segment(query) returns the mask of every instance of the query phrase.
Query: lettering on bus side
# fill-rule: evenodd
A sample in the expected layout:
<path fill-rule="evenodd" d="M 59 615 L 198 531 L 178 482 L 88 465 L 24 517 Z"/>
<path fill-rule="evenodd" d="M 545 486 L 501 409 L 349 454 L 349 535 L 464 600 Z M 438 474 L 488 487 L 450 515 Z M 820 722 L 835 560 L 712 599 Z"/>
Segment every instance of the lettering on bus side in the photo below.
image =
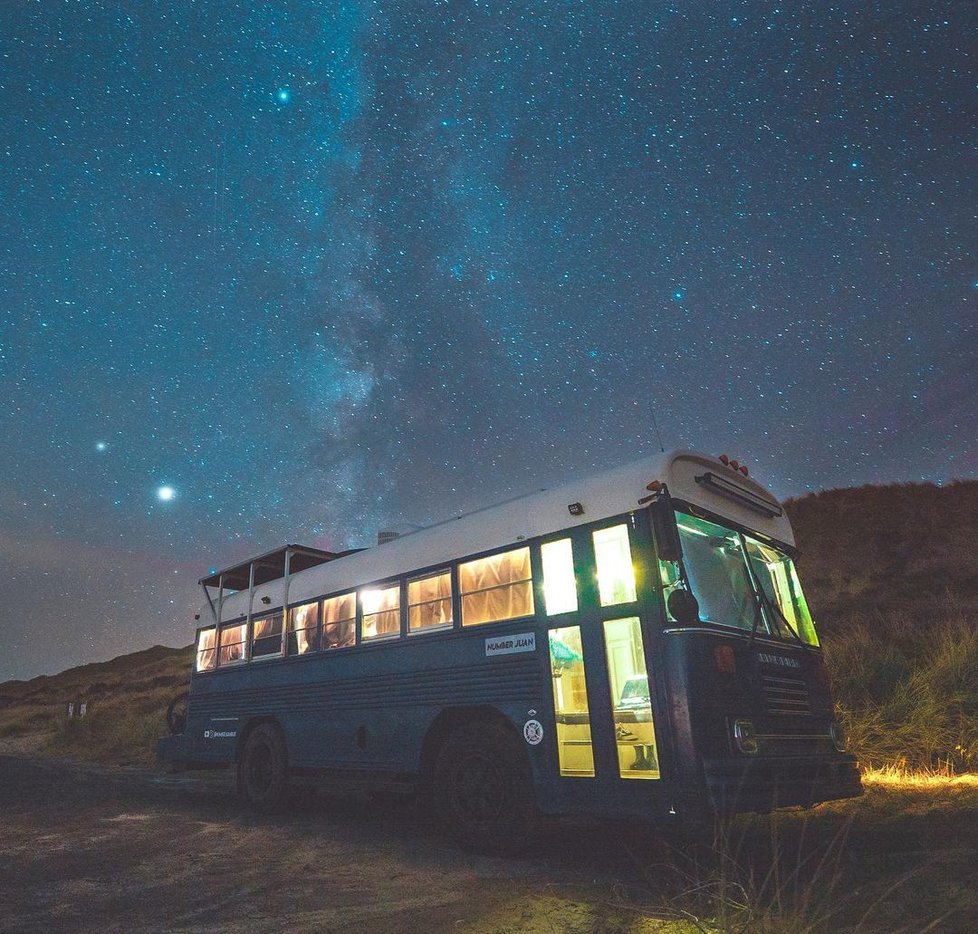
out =
<path fill-rule="evenodd" d="M 490 637 L 485 640 L 485 653 L 487 657 L 498 655 L 535 651 L 536 647 L 535 640 L 535 633 L 531 632 L 499 637 Z"/>
<path fill-rule="evenodd" d="M 789 668 L 800 668 L 801 664 L 798 660 L 793 658 L 761 652 L 757 656 L 762 663 Z"/>

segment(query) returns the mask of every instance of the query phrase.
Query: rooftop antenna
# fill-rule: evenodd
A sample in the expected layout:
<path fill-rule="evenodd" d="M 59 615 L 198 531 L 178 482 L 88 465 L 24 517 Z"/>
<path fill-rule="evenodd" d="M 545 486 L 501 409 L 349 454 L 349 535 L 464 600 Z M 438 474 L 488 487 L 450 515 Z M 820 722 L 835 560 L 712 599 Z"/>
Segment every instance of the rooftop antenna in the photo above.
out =
<path fill-rule="evenodd" d="M 662 439 L 661 433 L 659 429 L 655 413 L 654 402 L 650 402 L 650 413 L 656 435 L 660 445 L 660 449 L 662 453 L 665 453 L 665 448 Z"/>

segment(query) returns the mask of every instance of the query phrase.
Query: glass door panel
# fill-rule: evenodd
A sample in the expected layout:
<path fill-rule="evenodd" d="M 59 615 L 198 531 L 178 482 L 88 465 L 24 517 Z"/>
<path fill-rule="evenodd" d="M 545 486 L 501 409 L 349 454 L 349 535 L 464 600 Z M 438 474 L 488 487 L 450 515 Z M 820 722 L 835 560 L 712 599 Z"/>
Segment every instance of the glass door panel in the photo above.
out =
<path fill-rule="evenodd" d="M 636 617 L 604 621 L 605 649 L 617 747 L 619 774 L 623 779 L 659 779 L 660 775 L 648 676 L 640 620 Z"/>
<path fill-rule="evenodd" d="M 594 762 L 581 630 L 579 625 L 549 630 L 549 645 L 560 773 L 563 776 L 594 776 Z"/>

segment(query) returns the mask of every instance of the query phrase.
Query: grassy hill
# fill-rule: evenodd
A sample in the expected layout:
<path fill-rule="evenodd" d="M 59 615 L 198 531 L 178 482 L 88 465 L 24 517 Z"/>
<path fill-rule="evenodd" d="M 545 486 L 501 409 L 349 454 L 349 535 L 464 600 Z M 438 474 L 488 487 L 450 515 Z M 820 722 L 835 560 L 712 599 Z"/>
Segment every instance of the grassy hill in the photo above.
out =
<path fill-rule="evenodd" d="M 945 485 L 912 484 L 832 490 L 789 501 L 787 505 L 802 555 L 798 566 L 820 630 L 839 705 L 856 752 L 866 764 L 978 772 L 978 544 L 978 481 Z M 150 762 L 156 738 L 165 733 L 164 712 L 168 701 L 188 682 L 191 649 L 155 648 L 28 681 L 0 684 L 0 738 L 44 734 L 47 751 L 110 762 Z M 89 713 L 84 720 L 68 719 L 65 712 L 69 701 L 87 701 Z"/>
<path fill-rule="evenodd" d="M 931 484 L 872 486 L 827 491 L 788 501 L 786 505 L 802 555 L 799 568 L 822 633 L 835 634 L 849 626 L 855 613 L 858 617 L 916 615 L 924 625 L 949 606 L 978 620 L 978 481 L 959 481 L 940 488 Z"/>
<path fill-rule="evenodd" d="M 177 649 L 155 646 L 145 650 L 108 661 L 76 667 L 56 675 L 0 684 L 0 738 L 43 735 L 40 751 L 118 764 L 147 763 L 152 761 L 156 739 L 166 733 L 165 711 L 170 699 L 188 684 L 191 660 L 191 647 Z M 67 717 L 67 704 L 86 702 L 88 710 L 84 719 Z"/>
<path fill-rule="evenodd" d="M 855 750 L 865 764 L 978 772 L 978 545 L 978 482 L 966 481 L 939 487 L 927 483 L 831 490 L 786 503 L 802 555 L 799 570 L 820 631 L 835 690 Z"/>

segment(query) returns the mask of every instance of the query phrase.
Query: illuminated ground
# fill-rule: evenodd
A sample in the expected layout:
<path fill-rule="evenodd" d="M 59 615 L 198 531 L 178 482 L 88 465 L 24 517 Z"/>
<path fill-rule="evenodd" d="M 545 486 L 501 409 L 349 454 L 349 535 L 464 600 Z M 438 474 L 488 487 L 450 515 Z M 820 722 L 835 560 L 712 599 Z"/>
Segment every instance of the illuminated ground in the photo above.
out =
<path fill-rule="evenodd" d="M 464 856 L 430 829 L 426 815 L 409 801 L 366 802 L 319 799 L 280 819 L 255 819 L 241 811 L 220 782 L 162 778 L 149 772 L 80 767 L 60 761 L 0 757 L 0 929 L 7 931 L 65 930 L 350 931 L 584 932 L 734 930 L 767 931 L 970 931 L 978 928 L 978 902 L 971 879 L 978 852 L 978 788 L 973 782 L 933 787 L 872 784 L 864 800 L 820 809 L 807 818 L 787 813 L 775 823 L 755 821 L 733 841 L 723 872 L 695 871 L 651 839 L 646 828 L 609 828 L 569 821 L 551 825 L 533 851 L 517 861 Z M 781 859 L 771 860 L 771 840 Z"/>

